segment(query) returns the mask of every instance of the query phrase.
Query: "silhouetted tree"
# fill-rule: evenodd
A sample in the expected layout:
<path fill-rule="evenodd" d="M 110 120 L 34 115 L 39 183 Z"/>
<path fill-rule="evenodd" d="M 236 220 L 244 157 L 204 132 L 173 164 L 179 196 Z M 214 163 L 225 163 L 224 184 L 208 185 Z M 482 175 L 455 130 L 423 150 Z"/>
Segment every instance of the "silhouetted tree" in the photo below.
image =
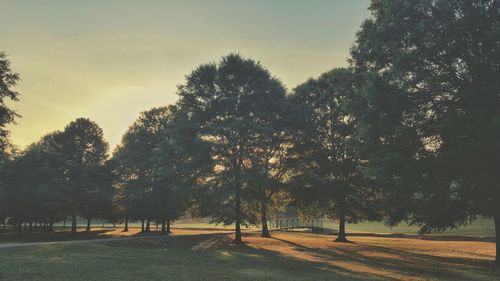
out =
<path fill-rule="evenodd" d="M 14 118 L 19 115 L 6 104 L 6 100 L 17 101 L 18 99 L 19 93 L 11 89 L 16 86 L 19 79 L 19 74 L 12 71 L 10 67 L 10 63 L 5 52 L 0 52 L 0 152 L 3 152 L 7 146 L 7 142 L 8 132 L 5 127 L 7 125 L 14 122 Z"/>
<path fill-rule="evenodd" d="M 108 143 L 104 140 L 102 129 L 95 123 L 85 118 L 79 118 L 69 124 L 62 133 L 57 135 L 55 141 L 57 150 L 63 162 L 62 168 L 66 181 L 67 188 L 65 193 L 66 199 L 71 208 L 72 226 L 72 233 L 76 233 L 77 214 L 91 216 L 89 209 L 98 208 L 99 202 L 95 201 L 95 198 L 107 194 L 104 190 L 109 190 L 110 183 L 106 174 L 106 162 L 108 147 Z"/>
<path fill-rule="evenodd" d="M 156 198 L 159 202 L 160 210 L 158 219 L 162 225 L 162 233 L 169 233 L 171 221 L 181 216 L 190 205 L 190 200 L 192 193 L 193 187 L 198 185 L 197 181 L 205 176 L 210 166 L 201 163 L 211 163 L 208 147 L 201 142 L 196 136 L 196 128 L 176 106 L 170 106 L 166 125 L 160 135 L 161 141 L 156 151 L 156 167 L 160 183 Z"/>
<path fill-rule="evenodd" d="M 249 183 L 245 179 L 247 172 L 252 169 L 251 155 L 255 138 L 270 129 L 261 127 L 260 121 L 275 114 L 273 106 L 275 98 L 284 95 L 284 88 L 278 80 L 272 77 L 268 71 L 257 62 L 250 59 L 245 59 L 235 53 L 222 58 L 219 64 L 204 64 L 195 69 L 187 78 L 187 82 L 179 88 L 181 110 L 185 111 L 190 121 L 198 125 L 198 137 L 210 146 L 212 174 L 205 179 L 200 203 L 215 222 L 227 224 L 235 223 L 235 235 L 234 242 L 241 243 L 241 224 L 250 219 L 243 211 L 242 206 L 248 194 Z"/>
<path fill-rule="evenodd" d="M 165 214 L 162 209 L 167 203 L 159 199 L 160 196 L 164 201 L 163 187 L 158 177 L 155 154 L 158 146 L 161 141 L 161 133 L 167 124 L 169 116 L 169 111 L 167 107 L 159 107 L 141 113 L 139 117 L 129 129 L 122 139 L 122 143 L 115 155 L 115 171 L 117 172 L 122 183 L 121 192 L 121 199 L 125 206 L 123 206 L 127 216 L 127 220 L 131 218 L 137 219 L 146 220 L 146 227 L 143 231 L 149 231 L 149 224 L 152 219 L 156 219 Z"/>
<path fill-rule="evenodd" d="M 248 192 L 250 196 L 250 208 L 258 212 L 258 216 L 255 220 L 261 223 L 262 237 L 271 237 L 268 228 L 268 215 L 269 211 L 275 204 L 280 205 L 286 201 L 281 200 L 284 195 L 286 191 L 285 185 L 289 176 L 290 166 L 286 165 L 286 160 L 292 145 L 291 136 L 296 132 L 290 132 L 286 123 L 290 112 L 290 107 L 286 98 L 284 88 L 276 89 L 274 93 L 255 100 L 253 116 L 252 120 L 255 124 L 251 139 L 249 139 L 248 163 L 250 163 L 250 169 L 246 170 L 245 181 L 248 185 Z"/>
<path fill-rule="evenodd" d="M 272 114 L 271 103 L 266 105 L 266 101 L 272 101 L 275 95 L 283 95 L 284 91 L 283 87 L 279 81 L 271 76 L 269 72 L 258 63 L 250 59 L 245 59 L 235 53 L 222 58 L 219 64 L 214 63 L 201 65 L 187 76 L 187 82 L 179 87 L 180 103 L 181 110 L 185 111 L 190 121 L 198 125 L 198 137 L 209 145 L 212 161 L 212 174 L 204 180 L 203 196 L 200 203 L 215 222 L 227 224 L 235 223 L 235 237 L 234 242 L 241 243 L 241 224 L 250 218 L 242 211 L 242 207 L 249 194 L 247 190 L 249 186 L 245 179 L 245 175 L 252 167 L 250 158 L 253 140 L 262 129 L 258 121 L 262 117 L 260 111 Z"/>
<path fill-rule="evenodd" d="M 350 108 L 358 123 L 358 150 L 367 161 L 366 176 L 378 180 L 387 190 L 387 210 L 390 214 L 390 224 L 406 221 L 420 226 L 422 232 L 464 225 L 478 215 L 493 216 L 495 221 L 498 242 L 500 238 L 500 177 L 500 99 L 498 94 L 500 87 L 500 38 L 497 31 L 500 24 L 500 2 L 491 0 L 423 1 L 372 1 L 370 8 L 372 16 L 364 22 L 352 50 L 352 66 L 365 78 Z M 497 242 L 497 263 L 500 247 Z"/>
<path fill-rule="evenodd" d="M 40 141 L 29 146 L 20 154 L 15 157 L 6 168 L 5 177 L 5 198 L 9 215 L 16 220 L 18 233 L 22 230 L 19 224 L 34 221 L 42 222 L 46 225 L 50 225 L 62 216 L 64 205 L 64 199 L 61 195 L 61 178 L 58 174 L 59 170 L 57 163 L 58 159 L 52 154 L 47 145 L 57 133 L 53 133 L 43 137 Z"/>
<path fill-rule="evenodd" d="M 294 179 L 297 189 L 295 193 L 298 202 L 309 204 L 319 202 L 319 206 L 335 217 L 339 218 L 339 235 L 335 241 L 342 242 L 347 241 L 345 231 L 345 221 L 354 222 L 365 219 L 373 219 L 377 217 L 377 211 L 375 207 L 378 197 L 375 191 L 362 177 L 359 170 L 362 162 L 351 146 L 355 129 L 352 115 L 344 109 L 345 103 L 354 91 L 354 74 L 348 69 L 335 69 L 322 75 L 317 79 L 311 79 L 295 89 L 292 99 L 296 105 L 294 123 L 297 129 L 294 138 L 294 145 L 296 172 Z"/>

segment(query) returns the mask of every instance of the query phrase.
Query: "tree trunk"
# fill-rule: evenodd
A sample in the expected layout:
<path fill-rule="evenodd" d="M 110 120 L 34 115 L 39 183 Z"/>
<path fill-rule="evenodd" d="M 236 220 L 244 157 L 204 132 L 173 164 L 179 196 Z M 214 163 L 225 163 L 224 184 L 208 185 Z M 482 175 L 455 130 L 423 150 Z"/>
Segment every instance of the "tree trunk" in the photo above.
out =
<path fill-rule="evenodd" d="M 262 202 L 261 205 L 261 220 L 262 230 L 261 237 L 270 238 L 271 236 L 268 228 L 267 221 L 267 204 L 264 202 Z"/>
<path fill-rule="evenodd" d="M 87 218 L 87 224 L 86 231 L 89 232 L 91 228 L 90 229 L 91 222 L 91 218 Z"/>
<path fill-rule="evenodd" d="M 20 219 L 19 222 L 17 224 L 17 236 L 20 236 L 21 235 L 22 227 L 22 223 Z"/>
<path fill-rule="evenodd" d="M 496 238 L 495 242 L 496 246 L 496 253 L 495 264 L 498 266 L 500 266 L 500 260 L 499 256 L 500 252 L 500 215 L 495 215 L 497 216 L 494 216 Z"/>
<path fill-rule="evenodd" d="M 65 216 L 64 218 L 63 225 L 64 229 L 66 226 L 66 222 L 67 218 Z"/>
<path fill-rule="evenodd" d="M 76 234 L 77 232 L 77 226 L 76 211 L 74 211 L 72 215 L 72 221 L 71 232 L 72 234 Z"/>
<path fill-rule="evenodd" d="M 167 227 L 166 231 L 167 233 L 171 233 L 171 227 L 170 229 L 171 224 L 171 220 L 169 219 L 167 219 Z"/>
<path fill-rule="evenodd" d="M 29 229 L 30 231 L 33 230 L 33 221 L 30 221 L 29 224 Z"/>
<path fill-rule="evenodd" d="M 141 232 L 144 232 L 145 230 L 144 226 L 144 222 L 145 222 L 143 218 L 141 221 Z"/>
<path fill-rule="evenodd" d="M 145 232 L 150 232 L 150 219 L 148 218 L 146 222 Z"/>
<path fill-rule="evenodd" d="M 124 222 L 125 224 L 123 232 L 128 232 L 129 231 L 128 228 L 128 219 L 129 218 L 125 217 Z"/>
<path fill-rule="evenodd" d="M 161 234 L 165 234 L 166 232 L 166 221 L 164 220 L 162 220 L 161 225 Z"/>
<path fill-rule="evenodd" d="M 235 202 L 235 235 L 233 243 L 238 244 L 242 244 L 241 227 L 241 189 L 239 186 L 236 191 Z"/>
<path fill-rule="evenodd" d="M 338 236 L 335 240 L 335 242 L 349 242 L 346 237 L 345 228 L 345 197 L 343 197 L 339 203 L 339 210 L 338 208 L 339 215 L 338 213 L 339 219 L 339 232 Z"/>

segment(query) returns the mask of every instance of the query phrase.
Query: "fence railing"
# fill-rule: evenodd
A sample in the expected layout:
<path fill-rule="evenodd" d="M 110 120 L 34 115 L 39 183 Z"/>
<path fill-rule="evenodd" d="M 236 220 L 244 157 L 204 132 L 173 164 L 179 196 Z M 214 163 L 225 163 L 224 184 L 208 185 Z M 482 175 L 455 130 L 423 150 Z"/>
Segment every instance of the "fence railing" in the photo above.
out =
<path fill-rule="evenodd" d="M 287 218 L 283 219 L 273 220 L 269 222 L 269 228 L 272 229 L 282 229 L 303 228 L 317 228 L 322 229 L 323 227 L 323 220 L 319 219 L 302 220 L 297 218 Z"/>

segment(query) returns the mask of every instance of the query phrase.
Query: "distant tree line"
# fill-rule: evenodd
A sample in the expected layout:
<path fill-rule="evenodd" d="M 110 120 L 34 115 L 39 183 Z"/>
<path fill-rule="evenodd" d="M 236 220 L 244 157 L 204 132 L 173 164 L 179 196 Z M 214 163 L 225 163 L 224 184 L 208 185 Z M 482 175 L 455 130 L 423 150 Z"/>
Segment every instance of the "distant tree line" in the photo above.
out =
<path fill-rule="evenodd" d="M 345 223 L 363 220 L 384 220 L 391 226 L 403 222 L 420 226 L 422 232 L 439 231 L 464 225 L 480 215 L 494 218 L 498 242 L 500 228 L 500 2 L 492 0 L 422 1 L 373 0 L 370 6 L 371 16 L 363 22 L 352 48 L 348 67 L 334 69 L 307 81 L 288 92 L 281 82 L 258 62 L 235 54 L 226 55 L 219 62 L 200 65 L 189 74 L 177 92 L 179 99 L 175 104 L 146 111 L 132 124 L 110 157 L 101 129 L 93 122 L 82 117 L 70 123 L 63 131 L 51 133 L 21 152 L 10 148 L 6 126 L 18 115 L 5 104 L 6 99 L 16 100 L 19 94 L 13 90 L 20 76 L 12 71 L 4 53 L 0 53 L 0 185 L 0 220 L 10 219 L 20 232 L 23 223 L 40 223 L 48 230 L 54 222 L 72 218 L 72 230 L 76 232 L 76 217 L 99 218 L 120 222 L 140 221 L 143 231 L 149 231 L 151 222 L 160 223 L 164 233 L 170 232 L 170 223 L 188 211 L 211 218 L 214 222 L 235 225 L 235 243 L 241 243 L 241 225 L 261 224 L 263 237 L 270 237 L 267 222 L 269 213 L 288 205 L 294 205 L 305 218 L 326 215 L 339 219 L 339 242 L 346 241 Z"/>

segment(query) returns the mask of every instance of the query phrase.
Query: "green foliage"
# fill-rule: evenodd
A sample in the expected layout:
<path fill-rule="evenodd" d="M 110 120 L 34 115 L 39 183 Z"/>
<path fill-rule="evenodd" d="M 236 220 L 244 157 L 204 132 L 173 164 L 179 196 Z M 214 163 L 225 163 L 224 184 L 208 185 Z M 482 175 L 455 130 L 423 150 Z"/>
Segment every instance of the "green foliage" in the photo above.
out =
<path fill-rule="evenodd" d="M 88 218 L 99 216 L 103 216 L 106 210 L 103 210 L 110 204 L 111 184 L 110 177 L 106 167 L 106 163 L 108 146 L 103 137 L 103 131 L 96 123 L 84 118 L 79 118 L 69 124 L 62 133 L 55 136 L 55 149 L 62 160 L 62 171 L 66 180 L 65 184 L 66 188 L 64 196 L 71 207 L 73 217 L 78 213 Z"/>
<path fill-rule="evenodd" d="M 175 106 L 169 106 L 170 114 L 166 124 L 159 136 L 161 140 L 155 151 L 155 159 L 156 171 L 161 188 L 159 189 L 156 198 L 160 207 L 160 215 L 162 219 L 172 220 L 176 219 L 183 214 L 190 205 L 193 187 L 198 185 L 197 180 L 206 174 L 209 166 L 205 165 L 200 165 L 200 163 L 210 163 L 208 146 L 204 145 L 196 136 L 196 127 L 186 119 L 183 113 Z"/>
<path fill-rule="evenodd" d="M 5 127 L 7 125 L 14 122 L 15 117 L 19 116 L 15 111 L 7 106 L 6 100 L 17 101 L 18 99 L 19 93 L 11 89 L 16 86 L 19 79 L 19 74 L 12 71 L 10 67 L 10 62 L 7 58 L 6 53 L 0 51 L 0 152 L 4 153 L 3 152 L 7 146 L 8 140 L 8 132 Z"/>
<path fill-rule="evenodd" d="M 497 92 L 500 87 L 500 35 L 498 27 L 500 23 L 500 5 L 498 1 L 485 0 L 465 1 L 373 1 L 371 6 L 372 16 L 364 22 L 352 50 L 352 65 L 364 79 L 350 107 L 358 122 L 358 151 L 369 161 L 365 172 L 367 176 L 375 178 L 386 188 L 387 208 L 390 214 L 390 223 L 394 224 L 402 220 L 408 220 L 421 226 L 423 231 L 438 230 L 463 224 L 478 214 L 500 217 L 500 196 L 498 168 L 500 164 L 500 100 Z"/>
<path fill-rule="evenodd" d="M 160 206 L 158 202 L 158 192 L 162 188 L 157 174 L 155 158 L 155 151 L 161 141 L 160 134 L 167 124 L 170 113 L 168 107 L 159 107 L 141 113 L 138 119 L 131 125 L 126 133 L 123 137 L 121 145 L 115 153 L 113 162 L 121 187 L 123 204 L 125 204 L 124 208 L 128 218 L 139 219 L 151 219 L 158 218 Z"/>
<path fill-rule="evenodd" d="M 184 113 L 198 128 L 197 136 L 209 145 L 211 157 L 211 174 L 203 178 L 203 188 L 199 190 L 200 194 L 198 202 L 204 209 L 206 214 L 212 216 L 215 221 L 227 224 L 236 223 L 237 235 L 237 241 L 239 225 L 245 221 L 250 222 L 251 218 L 242 211 L 243 205 L 249 202 L 250 191 L 253 184 L 247 179 L 250 173 L 256 176 L 254 167 L 264 165 L 265 160 L 261 157 L 257 160 L 255 152 L 266 149 L 266 142 L 273 140 L 272 134 L 280 134 L 273 127 L 273 122 L 280 117 L 279 108 L 284 97 L 285 89 L 279 81 L 271 76 L 269 72 L 257 62 L 250 59 L 245 59 L 235 53 L 222 58 L 218 64 L 207 64 L 199 66 L 187 77 L 187 82 L 179 88 L 180 99 L 179 104 L 180 108 Z M 265 135 L 268 139 L 261 138 Z"/>
<path fill-rule="evenodd" d="M 7 211 L 7 216 L 11 217 L 18 226 L 20 232 L 20 223 L 27 222 L 57 222 L 70 215 L 76 216 L 78 214 L 88 217 L 104 217 L 109 210 L 111 193 L 109 174 L 105 167 L 107 146 L 102 137 L 102 130 L 94 123 L 87 119 L 80 118 L 69 124 L 63 132 L 58 131 L 45 136 L 38 142 L 31 145 L 21 153 L 6 163 L 3 182 L 4 196 L 3 201 Z"/>
<path fill-rule="evenodd" d="M 353 115 L 345 109 L 345 105 L 355 90 L 355 76 L 350 69 L 335 69 L 320 76 L 317 80 L 311 79 L 295 89 L 292 97 L 295 107 L 293 119 L 297 132 L 294 136 L 294 155 L 290 162 L 295 168 L 296 172 L 294 176 L 296 202 L 303 207 L 305 213 L 311 213 L 309 205 L 315 206 L 331 216 L 352 222 L 365 219 L 374 219 L 378 217 L 378 208 L 377 204 L 379 197 L 376 190 L 360 175 L 360 169 L 364 163 L 353 149 L 354 136 L 356 129 Z"/>

